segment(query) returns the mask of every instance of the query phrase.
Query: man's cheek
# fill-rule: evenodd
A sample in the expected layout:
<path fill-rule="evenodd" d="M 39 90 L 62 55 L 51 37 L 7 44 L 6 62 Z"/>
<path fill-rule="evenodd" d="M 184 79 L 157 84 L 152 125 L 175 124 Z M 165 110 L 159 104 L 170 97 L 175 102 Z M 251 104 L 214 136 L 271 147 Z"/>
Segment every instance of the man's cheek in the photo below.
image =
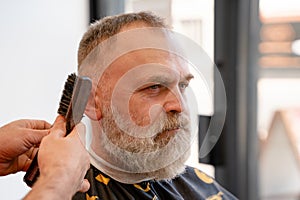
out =
<path fill-rule="evenodd" d="M 137 126 L 143 127 L 151 124 L 151 119 L 149 113 L 149 107 L 146 103 L 136 99 L 137 98 L 132 97 L 129 102 L 129 107 L 128 111 L 130 115 L 130 118 L 133 124 Z"/>

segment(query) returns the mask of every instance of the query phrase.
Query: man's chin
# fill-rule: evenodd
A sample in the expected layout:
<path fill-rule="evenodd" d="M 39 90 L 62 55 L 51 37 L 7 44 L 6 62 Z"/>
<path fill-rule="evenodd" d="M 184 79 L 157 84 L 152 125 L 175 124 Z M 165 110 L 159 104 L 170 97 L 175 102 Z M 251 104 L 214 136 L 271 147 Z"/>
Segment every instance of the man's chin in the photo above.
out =
<path fill-rule="evenodd" d="M 181 174 L 185 171 L 186 166 L 185 165 L 186 160 L 187 160 L 190 154 L 190 152 L 189 150 L 186 152 L 177 160 L 165 167 L 157 170 L 153 172 L 149 172 L 148 175 L 149 179 L 151 177 L 156 180 L 170 180 Z"/>

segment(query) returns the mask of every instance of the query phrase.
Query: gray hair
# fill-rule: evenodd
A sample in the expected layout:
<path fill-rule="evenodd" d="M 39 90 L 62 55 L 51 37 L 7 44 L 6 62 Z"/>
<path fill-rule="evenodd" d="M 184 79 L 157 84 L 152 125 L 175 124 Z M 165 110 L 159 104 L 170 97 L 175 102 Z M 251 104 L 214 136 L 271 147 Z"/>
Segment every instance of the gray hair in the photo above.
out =
<path fill-rule="evenodd" d="M 78 52 L 78 68 L 87 56 L 99 43 L 108 38 L 120 32 L 121 28 L 127 25 L 131 24 L 135 22 L 142 22 L 152 27 L 167 28 L 167 26 L 162 18 L 159 17 L 150 12 L 140 12 L 136 13 L 129 13 L 106 17 L 95 22 L 89 27 L 87 31 L 83 36 L 80 42 Z"/>

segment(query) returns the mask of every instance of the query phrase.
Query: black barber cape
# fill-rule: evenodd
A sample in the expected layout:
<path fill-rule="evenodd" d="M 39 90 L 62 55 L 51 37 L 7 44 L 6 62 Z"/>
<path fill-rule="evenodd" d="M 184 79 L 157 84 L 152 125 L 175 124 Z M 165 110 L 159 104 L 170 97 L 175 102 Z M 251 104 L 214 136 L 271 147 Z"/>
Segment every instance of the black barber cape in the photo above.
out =
<path fill-rule="evenodd" d="M 88 192 L 84 193 L 76 193 L 72 200 L 184 200 L 220 200 L 218 199 L 232 200 L 237 199 L 211 178 L 199 170 L 191 167 L 186 167 L 186 171 L 172 180 L 154 181 L 156 180 L 145 181 L 135 184 L 127 184 L 121 183 L 111 178 L 100 171 L 93 166 L 92 165 L 86 176 L 89 181 L 91 186 Z"/>

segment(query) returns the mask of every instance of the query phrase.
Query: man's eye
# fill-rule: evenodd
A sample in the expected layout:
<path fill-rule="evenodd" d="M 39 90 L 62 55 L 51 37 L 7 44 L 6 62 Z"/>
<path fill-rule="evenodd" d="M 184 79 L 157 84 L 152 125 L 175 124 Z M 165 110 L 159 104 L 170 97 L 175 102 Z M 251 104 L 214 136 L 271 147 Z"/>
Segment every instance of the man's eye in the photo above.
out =
<path fill-rule="evenodd" d="M 157 85 L 153 85 L 149 87 L 148 88 L 152 90 L 156 90 L 161 88 L 161 85 L 155 84 Z"/>
<path fill-rule="evenodd" d="M 158 94 L 163 91 L 163 88 L 165 88 L 161 85 L 159 84 L 156 84 L 149 86 L 146 88 L 145 87 L 145 92 L 149 93 L 147 94 L 153 94 L 151 95 Z"/>
<path fill-rule="evenodd" d="M 183 91 L 188 87 L 188 83 L 179 83 L 179 89 Z"/>

